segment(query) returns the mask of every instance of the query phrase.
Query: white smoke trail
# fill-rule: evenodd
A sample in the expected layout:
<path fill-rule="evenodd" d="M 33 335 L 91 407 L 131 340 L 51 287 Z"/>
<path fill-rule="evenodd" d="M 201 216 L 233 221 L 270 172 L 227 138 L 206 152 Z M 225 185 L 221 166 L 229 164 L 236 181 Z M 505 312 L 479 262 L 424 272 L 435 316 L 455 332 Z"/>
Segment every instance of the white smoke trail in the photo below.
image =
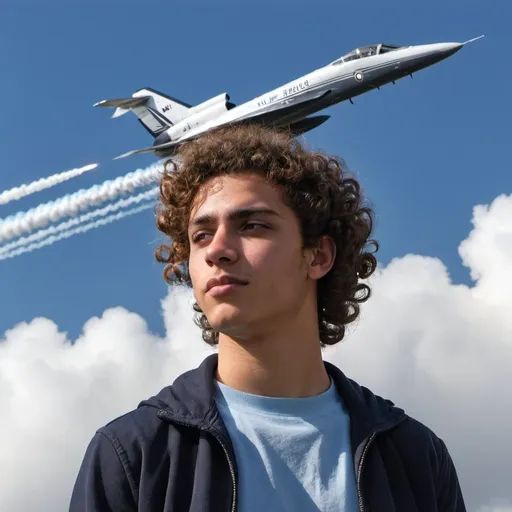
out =
<path fill-rule="evenodd" d="M 4 205 L 12 201 L 15 201 L 34 193 L 47 189 L 63 182 L 79 176 L 86 172 L 93 170 L 98 167 L 98 164 L 91 164 L 82 167 L 66 171 L 43 178 L 28 184 L 22 184 L 22 185 L 0 193 L 0 205 Z"/>
<path fill-rule="evenodd" d="M 40 230 L 26 237 L 20 238 L 4 246 L 0 247 L 0 257 L 16 248 L 38 241 L 56 233 L 68 230 L 72 227 L 85 223 L 96 217 L 102 217 L 115 211 L 152 198 L 156 197 L 159 188 L 155 187 L 150 190 L 126 199 L 122 199 L 105 207 L 96 209 L 88 213 L 61 223 L 56 226 L 52 226 L 48 228 Z"/>
<path fill-rule="evenodd" d="M 129 193 L 138 188 L 148 185 L 157 181 L 160 173 L 163 169 L 163 165 L 156 163 L 147 168 L 137 170 L 112 180 L 108 180 L 100 185 L 96 185 L 88 189 L 83 189 L 50 202 L 40 205 L 25 212 L 19 212 L 0 221 L 0 242 L 20 235 L 25 232 L 29 232 L 65 217 L 74 215 L 90 207 L 113 199 L 122 194 Z"/>
<path fill-rule="evenodd" d="M 64 232 L 58 235 L 53 235 L 46 238 L 40 242 L 31 244 L 5 254 L 4 253 L 0 254 L 0 260 L 3 260 L 15 257 L 27 252 L 31 252 L 46 246 L 49 246 L 61 240 L 69 238 L 72 236 L 84 233 L 88 231 L 127 217 L 148 209 L 154 206 L 153 202 L 147 203 L 132 209 L 123 211 L 116 214 L 110 215 L 104 218 Z"/>

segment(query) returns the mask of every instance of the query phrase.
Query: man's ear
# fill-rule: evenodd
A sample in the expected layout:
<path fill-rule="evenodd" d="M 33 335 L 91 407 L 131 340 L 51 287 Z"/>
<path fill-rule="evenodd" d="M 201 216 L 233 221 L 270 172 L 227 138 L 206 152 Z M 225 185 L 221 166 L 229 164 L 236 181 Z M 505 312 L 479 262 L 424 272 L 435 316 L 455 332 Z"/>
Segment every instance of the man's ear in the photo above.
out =
<path fill-rule="evenodd" d="M 331 269 L 334 264 L 336 256 L 336 246 L 334 240 L 328 236 L 322 236 L 317 247 L 313 248 L 307 250 L 308 277 L 312 279 L 317 280 L 326 275 Z"/>

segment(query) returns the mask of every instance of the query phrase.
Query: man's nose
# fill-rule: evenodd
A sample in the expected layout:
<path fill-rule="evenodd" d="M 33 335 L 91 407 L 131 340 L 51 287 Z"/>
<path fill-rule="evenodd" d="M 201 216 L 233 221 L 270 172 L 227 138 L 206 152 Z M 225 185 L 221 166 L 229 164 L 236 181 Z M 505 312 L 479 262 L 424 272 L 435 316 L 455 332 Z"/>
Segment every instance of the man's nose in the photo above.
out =
<path fill-rule="evenodd" d="M 209 244 L 206 253 L 206 260 L 209 265 L 224 263 L 232 263 L 238 260 L 238 251 L 228 231 L 224 229 L 218 229 Z"/>

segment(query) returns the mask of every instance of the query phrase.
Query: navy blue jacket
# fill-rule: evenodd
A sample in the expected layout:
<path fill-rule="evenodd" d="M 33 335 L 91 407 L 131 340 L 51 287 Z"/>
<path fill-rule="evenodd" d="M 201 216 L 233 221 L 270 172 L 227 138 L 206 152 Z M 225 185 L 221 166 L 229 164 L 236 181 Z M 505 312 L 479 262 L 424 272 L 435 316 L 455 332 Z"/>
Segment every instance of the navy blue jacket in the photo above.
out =
<path fill-rule="evenodd" d="M 231 442 L 215 404 L 213 383 L 218 355 L 207 356 L 200 366 L 179 376 L 171 386 L 165 388 L 157 395 L 140 403 L 136 409 L 114 420 L 97 431 L 86 451 L 71 497 L 70 512 L 233 512 L 237 510 L 237 466 Z M 455 468 L 444 442 L 425 426 L 408 416 L 391 402 L 375 395 L 348 378 L 334 364 L 324 363 L 345 402 L 351 417 L 351 438 L 361 512 L 466 512 Z"/>

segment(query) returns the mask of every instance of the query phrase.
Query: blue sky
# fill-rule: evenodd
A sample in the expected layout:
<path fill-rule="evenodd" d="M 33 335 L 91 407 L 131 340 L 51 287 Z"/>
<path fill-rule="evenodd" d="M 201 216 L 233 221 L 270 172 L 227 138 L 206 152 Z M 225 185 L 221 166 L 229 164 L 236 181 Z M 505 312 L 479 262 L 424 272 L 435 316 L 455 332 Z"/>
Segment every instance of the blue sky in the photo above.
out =
<path fill-rule="evenodd" d="M 150 155 L 113 162 L 113 156 L 152 143 L 133 115 L 111 120 L 109 111 L 91 108 L 94 102 L 107 98 L 124 97 L 147 85 L 194 104 L 226 91 L 238 104 L 323 65 L 354 48 L 370 43 L 413 44 L 464 40 L 485 33 L 486 38 L 468 46 L 448 60 L 378 91 L 330 108 L 331 120 L 306 136 L 311 145 L 342 156 L 361 181 L 376 209 L 381 264 L 410 253 L 439 257 L 446 264 L 455 283 L 470 283 L 468 271 L 460 262 L 457 246 L 470 232 L 473 205 L 490 203 L 497 195 L 512 192 L 512 179 L 509 155 L 512 71 L 510 65 L 512 5 L 502 2 L 369 2 L 355 5 L 345 2 L 281 2 L 194 2 L 189 4 L 169 2 L 3 3 L 0 9 L 1 114 L 0 191 L 67 169 L 98 161 L 98 170 L 44 192 L 1 207 L 0 218 L 156 162 Z M 75 339 L 86 320 L 117 304 L 144 316 L 153 332 L 163 332 L 160 303 L 167 289 L 161 277 L 162 267 L 154 261 L 153 251 L 160 239 L 151 211 L 143 213 L 28 254 L 0 262 L 0 334 L 20 322 L 44 315 Z"/>

